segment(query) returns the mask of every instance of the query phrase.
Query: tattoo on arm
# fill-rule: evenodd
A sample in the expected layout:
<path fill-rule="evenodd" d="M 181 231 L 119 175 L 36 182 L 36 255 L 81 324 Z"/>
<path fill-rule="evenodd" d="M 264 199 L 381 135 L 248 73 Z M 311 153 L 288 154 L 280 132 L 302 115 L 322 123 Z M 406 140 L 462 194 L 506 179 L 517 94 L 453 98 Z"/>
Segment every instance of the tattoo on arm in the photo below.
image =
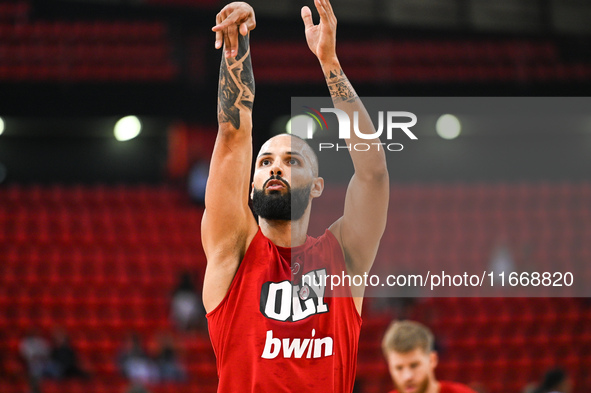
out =
<path fill-rule="evenodd" d="M 326 79 L 329 90 L 334 103 L 335 104 L 342 102 L 353 102 L 359 99 L 354 89 L 342 70 L 343 69 L 336 69 L 330 71 Z"/>
<path fill-rule="evenodd" d="M 249 35 L 245 36 L 239 35 L 239 42 L 238 53 L 235 58 L 222 58 L 220 69 L 218 92 L 218 123 L 224 123 L 229 122 L 236 129 L 240 129 L 240 111 L 245 110 L 252 111 L 255 91 L 255 84 L 250 54 L 249 41 Z"/>

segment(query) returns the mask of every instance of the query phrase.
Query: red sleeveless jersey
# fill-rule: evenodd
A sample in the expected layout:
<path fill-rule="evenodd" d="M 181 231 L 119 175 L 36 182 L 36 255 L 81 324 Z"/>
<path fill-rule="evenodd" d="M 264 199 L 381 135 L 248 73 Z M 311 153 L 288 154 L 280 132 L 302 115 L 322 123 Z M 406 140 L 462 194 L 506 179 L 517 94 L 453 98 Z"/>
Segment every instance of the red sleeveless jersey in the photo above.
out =
<path fill-rule="evenodd" d="M 255 392 L 298 392 L 347 393 L 352 392 L 354 384 L 361 319 L 350 296 L 335 297 L 330 295 L 330 279 L 323 285 L 322 276 L 347 273 L 341 246 L 329 229 L 319 238 L 308 237 L 302 246 L 291 248 L 278 247 L 262 234 L 260 229 L 250 244 L 224 299 L 214 310 L 207 314 L 210 336 L 216 356 L 219 381 L 218 393 Z"/>

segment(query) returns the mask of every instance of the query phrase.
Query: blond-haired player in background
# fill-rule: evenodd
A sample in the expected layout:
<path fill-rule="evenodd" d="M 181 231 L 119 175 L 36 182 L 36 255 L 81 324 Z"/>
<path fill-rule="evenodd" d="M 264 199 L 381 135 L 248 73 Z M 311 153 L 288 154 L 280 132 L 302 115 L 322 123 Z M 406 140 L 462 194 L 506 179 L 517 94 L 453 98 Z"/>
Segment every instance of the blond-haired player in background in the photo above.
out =
<path fill-rule="evenodd" d="M 425 326 L 419 323 L 411 321 L 394 321 L 387 330 L 383 339 L 382 348 L 387 361 L 390 374 L 396 388 L 392 393 L 475 393 L 472 389 L 462 384 L 445 381 L 437 381 L 435 374 L 435 369 L 438 363 L 438 356 L 434 348 L 434 338 L 432 332 Z"/>

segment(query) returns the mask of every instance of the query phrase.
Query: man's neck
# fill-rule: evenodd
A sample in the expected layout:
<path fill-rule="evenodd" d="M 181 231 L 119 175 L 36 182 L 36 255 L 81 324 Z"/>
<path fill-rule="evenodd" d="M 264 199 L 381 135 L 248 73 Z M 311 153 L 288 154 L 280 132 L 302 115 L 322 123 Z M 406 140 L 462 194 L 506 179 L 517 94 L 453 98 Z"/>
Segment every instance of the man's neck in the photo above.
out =
<path fill-rule="evenodd" d="M 282 247 L 296 247 L 305 243 L 307 235 L 308 220 L 303 217 L 302 219 L 296 221 L 274 220 L 259 219 L 259 223 L 262 233 L 276 245 Z"/>
<path fill-rule="evenodd" d="M 439 393 L 440 391 L 440 384 L 437 380 L 433 379 L 431 383 L 430 382 L 429 387 L 425 393 Z"/>

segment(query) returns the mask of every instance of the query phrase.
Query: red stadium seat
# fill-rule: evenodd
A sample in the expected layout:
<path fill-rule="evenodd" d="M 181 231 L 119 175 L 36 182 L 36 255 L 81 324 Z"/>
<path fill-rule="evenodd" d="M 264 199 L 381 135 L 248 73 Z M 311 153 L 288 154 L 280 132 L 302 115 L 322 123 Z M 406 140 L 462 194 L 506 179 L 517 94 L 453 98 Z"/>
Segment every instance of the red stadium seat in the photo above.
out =
<path fill-rule="evenodd" d="M 135 330 L 147 338 L 161 330 L 170 330 L 169 300 L 179 272 L 185 269 L 204 275 L 205 257 L 199 243 L 200 219 L 204 209 L 192 206 L 183 191 L 166 186 L 75 187 L 9 186 L 0 190 L 0 203 L 9 208 L 0 212 L 0 225 L 13 229 L 1 237 L 0 309 L 7 310 L 9 318 L 0 319 L 0 349 L 6 354 L 3 366 L 13 373 L 22 374 L 17 351 L 22 332 L 36 325 L 48 333 L 59 324 L 72 333 L 73 342 L 96 376 L 93 388 L 81 383 L 43 385 L 44 391 L 75 392 L 124 390 L 125 385 L 115 364 L 118 350 L 127 334 Z M 387 238 L 383 243 L 376 264 L 387 262 L 389 267 L 410 268 L 421 263 L 441 269 L 464 269 L 467 264 L 486 270 L 498 231 L 509 231 L 512 241 L 536 241 L 531 257 L 537 267 L 551 268 L 556 260 L 588 260 L 591 248 L 586 240 L 591 233 L 591 210 L 586 203 L 591 197 L 590 184 L 515 184 L 396 185 L 392 188 Z M 437 298 L 418 301 L 409 314 L 433 328 L 442 353 L 437 375 L 467 383 L 479 381 L 486 385 L 490 393 L 503 393 L 540 377 L 544 369 L 560 364 L 572 371 L 578 386 L 590 386 L 584 372 L 591 364 L 591 319 L 588 304 L 578 298 Z M 359 378 L 372 381 L 366 389 L 389 389 L 388 373 L 380 352 L 381 337 L 392 316 L 381 314 L 373 316 L 367 307 L 359 349 Z M 181 387 L 173 384 L 154 387 L 155 391 L 215 391 L 216 381 L 215 359 L 207 336 L 182 337 L 190 383 Z M 327 190 L 326 217 L 337 214 L 332 207 L 340 204 L 344 190 Z M 82 36 L 102 32 L 114 37 L 128 27 L 105 25 L 88 30 L 80 27 Z M 430 59 L 439 48 L 417 49 L 415 56 Z M 138 32 L 149 28 L 143 25 L 132 27 L 130 41 L 139 39 Z M 64 26 L 48 25 L 50 35 Z M 528 51 L 546 51 L 533 46 Z M 349 55 L 358 56 L 353 47 Z M 485 50 L 501 50 L 494 46 Z"/>

